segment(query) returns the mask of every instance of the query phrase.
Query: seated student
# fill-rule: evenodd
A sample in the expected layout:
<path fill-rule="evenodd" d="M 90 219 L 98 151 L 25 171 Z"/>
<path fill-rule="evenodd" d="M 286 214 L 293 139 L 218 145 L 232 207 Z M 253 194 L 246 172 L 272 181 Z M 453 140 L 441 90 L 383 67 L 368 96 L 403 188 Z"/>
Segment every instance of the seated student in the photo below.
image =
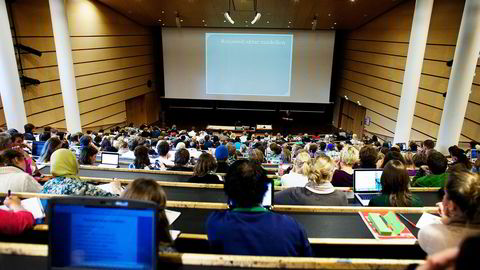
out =
<path fill-rule="evenodd" d="M 53 178 L 45 183 L 41 192 L 49 194 L 77 195 L 92 196 L 102 196 L 106 197 L 117 196 L 113 194 L 102 190 L 80 179 L 78 175 L 79 167 L 75 156 L 69 149 L 59 149 L 52 154 L 51 159 L 51 172 L 54 178 Z M 115 186 L 119 186 L 120 182 L 111 182 Z"/>
<path fill-rule="evenodd" d="M 273 143 L 269 145 L 270 150 L 267 154 L 267 161 L 270 163 L 276 163 L 276 164 L 280 163 L 282 156 L 281 157 L 282 151 L 282 147 L 275 143 Z"/>
<path fill-rule="evenodd" d="M 46 141 L 51 138 L 51 134 L 50 130 L 46 131 L 48 130 L 44 130 L 44 131 L 41 135 L 40 133 L 39 140 L 40 141 Z"/>
<path fill-rule="evenodd" d="M 167 168 L 167 170 L 178 171 L 193 171 L 193 168 L 187 166 L 188 163 L 190 159 L 190 155 L 187 149 L 181 148 L 183 149 L 178 150 L 175 152 L 174 165 L 173 167 Z"/>
<path fill-rule="evenodd" d="M 157 181 L 150 179 L 137 179 L 130 183 L 125 191 L 122 195 L 121 198 L 140 200 L 151 201 L 157 204 L 159 208 L 159 218 L 157 228 L 157 239 L 159 246 L 159 252 L 175 252 L 175 249 L 173 249 L 173 241 L 169 231 L 169 222 L 166 216 L 165 211 L 166 203 L 167 199 L 166 194 L 160 185 L 155 182 Z"/>
<path fill-rule="evenodd" d="M 151 164 L 148 154 L 148 148 L 142 145 L 140 145 L 135 148 L 134 152 L 135 158 L 133 162 L 129 164 L 128 168 L 131 169 L 142 169 L 149 170 L 154 168 Z"/>
<path fill-rule="evenodd" d="M 50 161 L 51 156 L 54 152 L 62 147 L 62 142 L 59 138 L 53 137 L 46 141 L 39 158 L 38 161 L 40 163 L 49 163 Z"/>
<path fill-rule="evenodd" d="M 231 203 L 231 210 L 214 212 L 208 218 L 206 224 L 208 239 L 212 252 L 223 254 L 274 256 L 312 256 L 312 250 L 305 232 L 302 226 L 289 216 L 269 211 L 260 205 L 267 190 L 267 185 L 270 181 L 267 177 L 266 172 L 259 164 L 245 160 L 239 160 L 231 166 L 225 178 L 224 190 Z"/>
<path fill-rule="evenodd" d="M 464 171 L 463 168 L 457 166 L 449 175 L 445 188 L 445 193 L 442 202 L 438 204 L 441 217 L 441 224 L 431 224 L 419 230 L 418 239 L 420 246 L 426 253 L 431 254 L 441 251 L 448 248 L 458 246 L 460 242 L 468 236 L 480 233 L 480 175 Z"/>
<path fill-rule="evenodd" d="M 219 173 L 225 173 L 228 171 L 229 167 L 228 162 L 227 164 L 228 154 L 228 150 L 226 146 L 225 145 L 221 145 L 217 147 L 215 151 L 215 155 L 217 162 L 217 168 L 216 172 Z"/>
<path fill-rule="evenodd" d="M 310 169 L 311 159 L 309 153 L 304 150 L 303 152 L 300 152 L 294 162 L 293 167 L 291 172 L 282 176 L 281 179 L 281 185 L 284 187 L 303 187 L 308 183 L 308 178 L 306 175 Z"/>
<path fill-rule="evenodd" d="M 260 165 L 265 162 L 264 154 L 263 154 L 261 150 L 257 149 L 253 149 L 250 155 L 249 160 L 256 163 Z M 217 171 L 218 173 L 218 168 Z"/>
<path fill-rule="evenodd" d="M 170 153 L 169 155 L 170 148 L 169 143 L 166 141 L 161 141 L 157 143 L 157 152 L 159 156 L 156 160 L 156 164 L 157 164 L 162 168 L 173 167 L 175 163 L 170 160 Z"/>
<path fill-rule="evenodd" d="M 359 156 L 360 160 L 360 164 L 359 168 L 370 169 L 375 169 L 377 168 L 376 161 L 377 163 L 378 152 L 373 146 L 367 145 L 360 149 Z"/>
<path fill-rule="evenodd" d="M 28 229 L 32 228 L 35 223 L 35 220 L 32 214 L 22 207 L 21 204 L 20 199 L 14 196 L 10 196 L 5 199 L 4 204 L 12 211 L 0 210 L 0 235 L 18 235 L 27 230 Z"/>
<path fill-rule="evenodd" d="M 414 154 L 411 152 L 406 152 L 403 156 L 405 161 L 405 165 L 407 169 L 409 176 L 415 176 L 417 172 L 416 167 L 414 163 L 413 158 Z"/>
<path fill-rule="evenodd" d="M 415 177 L 414 177 L 412 182 L 412 186 L 417 187 L 445 187 L 445 182 L 448 176 L 448 173 L 446 173 L 447 165 L 447 160 L 444 155 L 439 152 L 435 151 L 431 151 L 427 158 L 427 163 L 429 171 L 426 172 L 421 168 Z"/>
<path fill-rule="evenodd" d="M 422 149 L 421 151 L 426 154 L 427 157 L 427 159 L 430 154 L 430 153 L 435 151 L 435 142 L 433 140 L 427 139 L 422 144 Z"/>
<path fill-rule="evenodd" d="M 24 134 L 25 140 L 36 141 L 36 139 L 34 135 L 33 136 L 33 132 L 35 128 L 34 124 L 28 123 L 24 125 L 25 134 L 24 132 Z"/>
<path fill-rule="evenodd" d="M 211 154 L 207 153 L 202 153 L 199 158 L 197 163 L 194 169 L 194 176 L 189 179 L 189 182 L 198 183 L 219 184 L 223 184 L 218 175 L 214 174 L 217 167 L 217 164 L 215 159 Z"/>
<path fill-rule="evenodd" d="M 306 174 L 309 180 L 305 187 L 294 187 L 275 193 L 274 199 L 276 204 L 291 205 L 309 205 L 332 206 L 346 206 L 348 202 L 344 191 L 336 190 L 331 183 L 334 169 L 334 165 L 331 159 L 327 156 L 322 156 L 316 158 L 313 162 L 312 166 L 307 170 Z"/>
<path fill-rule="evenodd" d="M 459 164 L 465 168 L 467 170 L 471 170 L 472 168 L 472 164 L 466 154 L 464 150 L 459 148 L 455 145 L 448 148 L 448 150 L 452 158 L 452 164 L 450 164 L 450 167 L 454 167 L 452 166 Z"/>
<path fill-rule="evenodd" d="M 353 165 L 357 163 L 359 158 L 359 151 L 354 147 L 350 145 L 346 145 L 340 153 L 339 168 L 334 172 L 331 184 L 336 187 L 353 187 Z"/>
<path fill-rule="evenodd" d="M 13 144 L 17 145 L 21 145 L 24 144 L 24 135 L 20 133 L 15 133 L 11 135 L 11 139 Z"/>
<path fill-rule="evenodd" d="M 383 162 L 380 168 L 384 168 L 387 163 L 392 160 L 397 160 L 401 162 L 405 165 L 406 163 L 404 158 L 402 154 L 398 151 L 389 151 L 385 156 L 383 160 Z M 392 149 L 394 149 L 393 146 Z"/>
<path fill-rule="evenodd" d="M 227 163 L 229 166 L 234 163 L 237 159 L 236 148 L 234 144 L 233 143 L 229 143 L 227 144 L 228 156 Z"/>
<path fill-rule="evenodd" d="M 423 207 L 423 203 L 420 198 L 409 191 L 409 187 L 410 179 L 405 166 L 400 160 L 390 160 L 385 166 L 380 180 L 382 187 L 382 194 L 369 201 L 369 206 L 396 207 Z"/>
<path fill-rule="evenodd" d="M 79 163 L 83 165 L 94 165 L 96 161 L 96 156 L 98 152 L 97 147 L 96 149 L 93 145 L 89 145 L 81 148 L 80 153 L 79 159 Z"/>
<path fill-rule="evenodd" d="M 313 158 L 317 156 L 316 154 L 318 150 L 318 145 L 315 143 L 310 143 L 305 147 L 308 147 L 308 149 L 307 149 L 309 154 L 311 158 Z"/>
<path fill-rule="evenodd" d="M 13 192 L 39 192 L 42 190 L 42 186 L 30 175 L 25 172 L 26 166 L 24 155 L 18 151 L 12 149 L 8 149 L 3 152 L 2 157 L 5 167 L 0 167 L 0 192 L 6 193 L 9 189 Z"/>

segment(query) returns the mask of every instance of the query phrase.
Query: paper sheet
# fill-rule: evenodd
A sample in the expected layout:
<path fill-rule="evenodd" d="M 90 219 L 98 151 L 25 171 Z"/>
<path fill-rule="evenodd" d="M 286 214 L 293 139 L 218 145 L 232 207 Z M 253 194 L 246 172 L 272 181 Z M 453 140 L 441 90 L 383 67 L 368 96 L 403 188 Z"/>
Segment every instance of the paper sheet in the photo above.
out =
<path fill-rule="evenodd" d="M 112 185 L 112 183 L 108 183 L 108 184 L 97 185 L 96 187 L 105 191 L 111 193 L 119 195 L 124 191 L 124 188 L 121 188 L 121 190 L 119 190 Z"/>
<path fill-rule="evenodd" d="M 418 228 L 422 228 L 431 224 L 441 224 L 441 218 L 438 216 L 431 214 L 427 213 L 423 213 L 422 215 L 416 224 L 417 229 Z"/>
<path fill-rule="evenodd" d="M 167 218 L 169 222 L 169 225 L 173 224 L 177 218 L 181 215 L 181 212 L 174 211 L 166 209 L 165 208 L 165 213 Z"/>
<path fill-rule="evenodd" d="M 181 232 L 182 231 L 176 230 L 170 230 L 170 234 L 172 238 L 173 241 L 175 241 Z"/>

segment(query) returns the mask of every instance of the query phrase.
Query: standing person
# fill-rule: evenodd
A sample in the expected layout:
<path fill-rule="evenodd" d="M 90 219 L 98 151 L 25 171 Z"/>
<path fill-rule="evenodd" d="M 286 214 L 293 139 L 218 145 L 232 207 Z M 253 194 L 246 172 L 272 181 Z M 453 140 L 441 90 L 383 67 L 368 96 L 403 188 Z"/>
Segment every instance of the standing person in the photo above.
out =
<path fill-rule="evenodd" d="M 312 250 L 305 231 L 302 226 L 289 216 L 272 212 L 260 205 L 265 194 L 269 180 L 264 169 L 259 165 L 253 162 L 245 160 L 239 160 L 231 166 L 225 178 L 224 190 L 231 204 L 231 210 L 214 212 L 208 218 L 206 224 L 208 240 L 213 252 L 223 254 L 277 256 L 312 256 Z"/>
<path fill-rule="evenodd" d="M 428 225 L 419 230 L 418 239 L 421 248 L 430 255 L 448 248 L 459 246 L 462 240 L 472 235 L 480 234 L 480 175 L 466 171 L 459 166 L 449 174 L 445 187 L 445 193 L 442 202 L 438 204 L 441 217 L 441 223 Z"/>
<path fill-rule="evenodd" d="M 410 178 L 404 164 L 400 161 L 395 159 L 389 161 L 385 166 L 380 180 L 382 187 L 382 194 L 369 201 L 369 206 L 396 207 L 423 207 L 423 202 L 419 197 L 411 193 L 409 189 L 410 182 Z"/>

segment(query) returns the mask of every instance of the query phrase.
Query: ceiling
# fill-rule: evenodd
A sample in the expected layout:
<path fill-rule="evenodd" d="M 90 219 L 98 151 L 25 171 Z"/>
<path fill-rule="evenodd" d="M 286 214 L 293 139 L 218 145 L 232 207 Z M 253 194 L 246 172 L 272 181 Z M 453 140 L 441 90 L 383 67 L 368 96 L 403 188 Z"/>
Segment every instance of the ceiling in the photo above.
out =
<path fill-rule="evenodd" d="M 354 29 L 380 15 L 404 1 L 404 0 L 271 0 L 257 0 L 257 10 L 262 15 L 259 21 L 252 26 L 251 22 L 255 15 L 255 0 L 119 0 L 97 0 L 139 23 L 146 26 L 175 27 L 176 13 L 180 18 L 182 27 L 222 27 L 251 28 L 298 29 L 311 29 L 313 18 L 317 17 L 317 29 L 332 29 L 347 30 Z M 231 18 L 235 21 L 233 25 L 226 21 L 223 14 L 230 9 Z"/>

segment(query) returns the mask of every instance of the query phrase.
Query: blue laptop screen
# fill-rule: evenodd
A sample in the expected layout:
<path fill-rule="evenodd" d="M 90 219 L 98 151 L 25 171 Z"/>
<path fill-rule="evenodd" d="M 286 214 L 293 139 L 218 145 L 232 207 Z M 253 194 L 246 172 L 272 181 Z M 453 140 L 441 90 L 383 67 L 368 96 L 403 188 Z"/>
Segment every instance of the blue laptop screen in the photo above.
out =
<path fill-rule="evenodd" d="M 44 141 L 34 141 L 32 144 L 32 156 L 40 156 L 42 153 L 44 146 L 46 142 Z"/>
<path fill-rule="evenodd" d="M 100 269 L 155 269 L 153 256 L 156 256 L 155 210 L 149 209 L 106 208 L 78 205 L 64 205 L 60 204 L 53 207 L 53 214 L 51 222 L 51 238 L 52 252 L 51 264 L 53 269 L 91 268 Z"/>

